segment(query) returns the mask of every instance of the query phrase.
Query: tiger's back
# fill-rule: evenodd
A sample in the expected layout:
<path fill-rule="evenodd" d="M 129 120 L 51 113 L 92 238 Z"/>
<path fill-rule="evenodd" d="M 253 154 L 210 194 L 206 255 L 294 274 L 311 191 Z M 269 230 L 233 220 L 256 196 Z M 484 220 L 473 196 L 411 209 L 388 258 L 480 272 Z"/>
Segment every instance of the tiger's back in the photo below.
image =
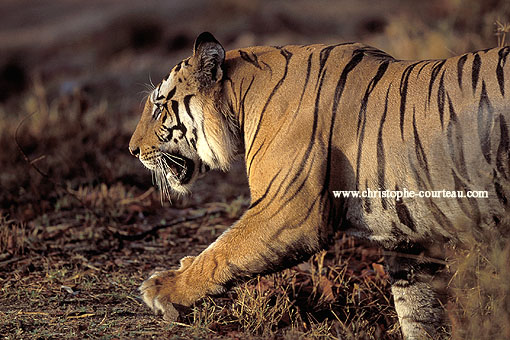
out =
<path fill-rule="evenodd" d="M 504 94 L 510 90 L 510 66 L 506 65 L 508 48 L 488 50 L 443 60 L 417 61 L 398 61 L 381 51 L 359 44 L 319 45 L 247 48 L 225 52 L 212 35 L 206 33 L 196 39 L 194 55 L 177 65 L 155 90 L 147 102 L 143 115 L 130 143 L 130 149 L 169 186 L 184 192 L 205 166 L 226 169 L 237 149 L 243 150 L 251 194 L 251 205 L 241 219 L 198 256 L 183 258 L 180 270 L 156 273 L 141 286 L 143 298 L 150 307 L 171 319 L 177 317 L 173 303 L 188 305 L 207 294 L 217 294 L 233 283 L 256 274 L 274 271 L 301 261 L 332 241 L 331 235 L 339 230 L 377 243 L 389 251 L 387 261 L 396 308 L 404 336 L 413 339 L 444 334 L 443 308 L 431 281 L 442 266 L 441 262 L 424 260 L 431 245 L 462 241 L 466 221 L 480 228 L 494 228 L 509 214 L 510 162 L 508 138 L 510 100 Z M 336 197 L 335 192 L 363 192 L 374 191 L 452 192 L 487 191 L 488 198 L 434 197 Z"/>

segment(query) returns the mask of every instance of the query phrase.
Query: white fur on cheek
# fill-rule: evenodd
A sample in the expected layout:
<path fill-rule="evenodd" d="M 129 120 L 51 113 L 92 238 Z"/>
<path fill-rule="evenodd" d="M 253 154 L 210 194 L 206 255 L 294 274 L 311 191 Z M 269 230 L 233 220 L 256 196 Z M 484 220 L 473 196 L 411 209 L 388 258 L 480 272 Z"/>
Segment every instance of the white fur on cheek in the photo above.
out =
<path fill-rule="evenodd" d="M 172 87 L 172 85 L 174 82 L 173 80 L 174 76 L 173 72 L 171 72 L 168 77 L 167 79 L 162 81 L 160 87 L 160 94 L 165 96 L 168 95 L 168 94 Z"/>
<path fill-rule="evenodd" d="M 214 142 L 207 140 L 204 129 L 202 128 L 204 123 L 204 116 L 201 107 L 192 101 L 190 104 L 190 109 L 194 117 L 197 130 L 197 153 L 201 160 L 212 168 L 218 168 L 217 160 L 211 147 L 214 146 L 207 144 Z"/>

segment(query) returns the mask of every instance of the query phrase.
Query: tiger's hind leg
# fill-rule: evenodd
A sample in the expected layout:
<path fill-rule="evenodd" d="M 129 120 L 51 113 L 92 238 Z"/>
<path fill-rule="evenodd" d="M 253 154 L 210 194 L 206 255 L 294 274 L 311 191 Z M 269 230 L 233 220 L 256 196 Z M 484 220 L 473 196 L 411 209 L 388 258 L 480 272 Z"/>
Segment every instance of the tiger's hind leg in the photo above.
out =
<path fill-rule="evenodd" d="M 385 256 L 391 282 L 391 288 L 394 299 L 394 303 L 404 340 L 431 339 L 447 339 L 448 331 L 445 321 L 445 311 L 443 304 L 446 295 L 444 291 L 446 284 L 445 266 L 441 260 L 431 260 L 418 251 L 410 251 L 405 253 L 395 252 L 389 252 Z"/>

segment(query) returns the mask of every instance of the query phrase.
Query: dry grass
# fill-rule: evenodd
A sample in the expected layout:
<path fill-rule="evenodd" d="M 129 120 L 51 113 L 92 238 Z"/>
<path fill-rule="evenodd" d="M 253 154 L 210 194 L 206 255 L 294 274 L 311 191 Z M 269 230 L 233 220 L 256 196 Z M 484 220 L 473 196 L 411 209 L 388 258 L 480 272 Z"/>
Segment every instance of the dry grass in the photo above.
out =
<path fill-rule="evenodd" d="M 246 338 L 328 339 L 396 339 L 400 337 L 395 313 L 392 307 L 386 275 L 380 263 L 381 257 L 379 252 L 355 245 L 351 239 L 343 239 L 335 250 L 319 253 L 307 262 L 282 272 L 267 276 L 255 278 L 235 288 L 228 295 L 230 299 L 206 299 L 197 305 L 185 320 L 193 327 L 197 327 L 203 332 L 209 331 L 209 336 L 226 331 L 229 336 L 239 336 Z"/>
<path fill-rule="evenodd" d="M 486 230 L 482 236 L 472 237 L 469 242 L 469 246 L 464 249 L 458 249 L 451 262 L 451 268 L 453 275 L 450 285 L 450 290 L 452 297 L 448 310 L 452 324 L 452 339 L 510 339 L 510 273 L 509 269 L 510 259 L 510 220 L 501 223 L 499 230 Z"/>
<path fill-rule="evenodd" d="M 27 231 L 25 227 L 24 223 L 18 223 L 14 220 L 9 219 L 7 215 L 0 215 L 0 253 L 3 257 L 0 257 L 0 262 L 2 258 L 13 257 L 23 254 L 25 250 L 29 245 Z"/>
<path fill-rule="evenodd" d="M 496 20 L 495 24 L 496 28 L 496 32 L 495 34 L 497 38 L 497 46 L 502 47 L 506 46 L 507 42 L 506 41 L 506 34 L 510 32 L 510 23 L 506 22 L 503 22 L 503 23 L 498 20 Z"/>

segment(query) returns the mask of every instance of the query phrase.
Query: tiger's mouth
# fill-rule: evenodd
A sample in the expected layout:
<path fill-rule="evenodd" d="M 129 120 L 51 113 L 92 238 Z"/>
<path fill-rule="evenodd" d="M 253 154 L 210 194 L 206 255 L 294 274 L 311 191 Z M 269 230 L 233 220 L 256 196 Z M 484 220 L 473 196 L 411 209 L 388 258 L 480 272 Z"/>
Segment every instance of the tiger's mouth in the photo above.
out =
<path fill-rule="evenodd" d="M 161 157 L 167 171 L 166 176 L 168 181 L 174 181 L 180 184 L 188 184 L 192 178 L 195 171 L 196 166 L 194 161 L 186 157 L 176 153 L 163 153 Z"/>

